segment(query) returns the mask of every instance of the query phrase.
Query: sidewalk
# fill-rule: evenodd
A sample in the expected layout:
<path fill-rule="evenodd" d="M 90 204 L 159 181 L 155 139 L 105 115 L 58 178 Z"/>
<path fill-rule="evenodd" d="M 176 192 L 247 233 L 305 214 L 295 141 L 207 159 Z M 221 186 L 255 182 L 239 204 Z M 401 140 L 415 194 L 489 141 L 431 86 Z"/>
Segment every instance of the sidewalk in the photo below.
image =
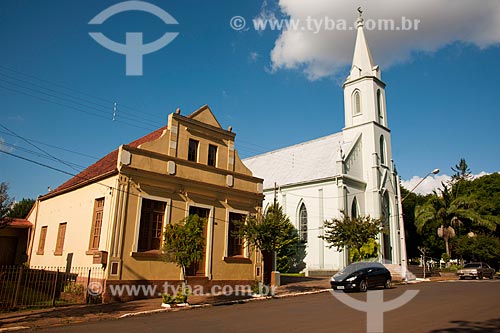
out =
<path fill-rule="evenodd" d="M 161 307 L 161 298 L 132 301 L 124 303 L 101 304 L 95 305 L 78 305 L 37 310 L 23 311 L 4 313 L 0 313 L 0 332 L 5 331 L 11 331 L 17 328 L 23 328 L 38 329 L 47 327 L 94 321 L 108 319 L 117 319 L 128 316 L 149 313 L 169 311 L 179 311 L 191 308 L 166 309 Z M 282 277 L 281 280 L 282 285 L 276 289 L 276 297 L 282 297 L 293 296 L 311 292 L 320 292 L 330 287 L 328 277 L 321 278 L 291 277 Z M 247 296 L 193 296 L 189 297 L 188 301 L 192 307 L 211 306 L 215 306 L 229 304 L 236 302 L 246 302 L 260 299 Z"/>

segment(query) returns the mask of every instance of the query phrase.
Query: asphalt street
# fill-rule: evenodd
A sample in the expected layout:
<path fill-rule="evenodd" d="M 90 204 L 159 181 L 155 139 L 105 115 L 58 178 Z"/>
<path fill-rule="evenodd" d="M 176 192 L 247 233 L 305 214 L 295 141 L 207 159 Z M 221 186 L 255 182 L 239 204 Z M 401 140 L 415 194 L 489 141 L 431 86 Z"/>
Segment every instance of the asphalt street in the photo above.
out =
<path fill-rule="evenodd" d="M 44 332 L 92 332 L 101 333 L 118 332 L 122 333 L 157 332 L 267 332 L 367 332 L 367 314 L 353 309 L 342 303 L 330 293 L 326 292 L 321 294 L 292 297 L 225 306 L 212 307 L 175 312 L 160 313 L 119 319 L 56 327 L 44 330 Z M 469 280 L 413 284 L 395 287 L 389 290 L 377 289 L 368 291 L 368 294 L 352 293 L 346 294 L 361 301 L 372 300 L 383 291 L 384 302 L 396 299 L 408 290 L 419 290 L 418 294 L 408 303 L 383 314 L 383 327 L 385 332 L 500 332 L 500 280 Z"/>

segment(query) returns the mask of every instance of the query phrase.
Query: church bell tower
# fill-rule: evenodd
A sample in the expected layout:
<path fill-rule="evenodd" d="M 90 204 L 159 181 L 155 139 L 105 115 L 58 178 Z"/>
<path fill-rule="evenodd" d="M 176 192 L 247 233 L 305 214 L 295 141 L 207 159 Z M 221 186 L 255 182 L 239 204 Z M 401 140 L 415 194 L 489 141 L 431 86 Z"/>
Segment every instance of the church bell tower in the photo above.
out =
<path fill-rule="evenodd" d="M 364 202 L 364 207 L 360 207 L 361 214 L 383 219 L 386 233 L 380 235 L 380 256 L 387 261 L 391 261 L 398 256 L 398 250 L 390 244 L 396 244 L 398 238 L 395 234 L 397 227 L 397 204 L 396 173 L 392 160 L 390 130 L 388 126 L 385 97 L 385 89 L 386 85 L 382 80 L 379 66 L 375 65 L 364 33 L 364 22 L 361 9 L 358 8 L 359 16 L 356 23 L 357 27 L 357 33 L 351 70 L 343 86 L 344 92 L 345 126 L 343 130 L 343 142 L 351 142 L 351 150 L 344 155 L 345 174 L 354 178 L 365 185 L 363 198 L 356 198 L 360 202 Z"/>

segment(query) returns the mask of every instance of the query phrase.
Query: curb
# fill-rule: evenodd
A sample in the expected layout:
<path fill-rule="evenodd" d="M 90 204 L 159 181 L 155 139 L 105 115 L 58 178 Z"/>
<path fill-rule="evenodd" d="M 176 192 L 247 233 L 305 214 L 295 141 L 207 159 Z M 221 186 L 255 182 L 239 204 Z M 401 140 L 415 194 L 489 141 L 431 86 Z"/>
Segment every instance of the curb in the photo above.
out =
<path fill-rule="evenodd" d="M 30 327 L 24 326 L 15 326 L 17 327 L 0 328 L 0 332 L 8 332 L 17 331 L 21 330 L 30 329 Z"/>
<path fill-rule="evenodd" d="M 270 299 L 277 299 L 307 295 L 318 294 L 327 292 L 331 289 L 322 289 L 318 290 L 302 292 L 282 294 L 282 295 L 256 297 L 247 299 L 238 300 L 222 302 L 211 304 L 206 304 L 192 305 L 180 308 L 167 308 L 150 310 L 137 312 L 127 313 L 116 318 L 121 319 L 140 315 L 144 315 L 165 312 L 183 311 L 185 310 L 202 308 L 209 307 L 221 306 L 237 304 L 243 304 L 255 301 L 260 301 Z"/>

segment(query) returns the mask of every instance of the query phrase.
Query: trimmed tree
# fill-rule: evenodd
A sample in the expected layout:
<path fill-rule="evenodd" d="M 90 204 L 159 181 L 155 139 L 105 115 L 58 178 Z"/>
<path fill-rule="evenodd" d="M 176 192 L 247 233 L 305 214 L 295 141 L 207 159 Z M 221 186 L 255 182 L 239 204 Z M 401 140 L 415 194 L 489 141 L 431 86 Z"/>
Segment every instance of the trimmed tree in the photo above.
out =
<path fill-rule="evenodd" d="M 384 230 L 381 219 L 373 219 L 369 216 L 352 218 L 346 215 L 344 211 L 341 211 L 341 216 L 342 217 L 324 221 L 324 236 L 318 236 L 329 243 L 329 248 L 335 247 L 340 252 L 346 248 L 356 250 L 360 260 L 365 259 L 370 256 L 369 251 L 364 251 L 363 247 L 368 245 L 375 240 L 378 235 Z"/>
<path fill-rule="evenodd" d="M 293 252 L 293 248 L 299 241 L 295 228 L 286 215 L 279 204 L 272 204 L 264 215 L 265 216 L 257 215 L 248 216 L 247 220 L 238 224 L 236 235 L 244 240 L 253 248 L 262 252 L 279 253 L 287 253 L 287 249 Z M 276 263 L 274 263 L 273 269 L 276 269 Z"/>
<path fill-rule="evenodd" d="M 174 262 L 177 266 L 181 268 L 182 274 L 182 278 L 186 284 L 186 269 L 192 265 L 198 263 L 203 257 L 203 253 L 205 245 L 204 233 L 203 231 L 206 223 L 206 219 L 201 218 L 197 215 L 191 215 L 177 224 L 169 224 L 166 226 L 164 235 L 165 239 L 163 250 L 167 262 Z"/>

